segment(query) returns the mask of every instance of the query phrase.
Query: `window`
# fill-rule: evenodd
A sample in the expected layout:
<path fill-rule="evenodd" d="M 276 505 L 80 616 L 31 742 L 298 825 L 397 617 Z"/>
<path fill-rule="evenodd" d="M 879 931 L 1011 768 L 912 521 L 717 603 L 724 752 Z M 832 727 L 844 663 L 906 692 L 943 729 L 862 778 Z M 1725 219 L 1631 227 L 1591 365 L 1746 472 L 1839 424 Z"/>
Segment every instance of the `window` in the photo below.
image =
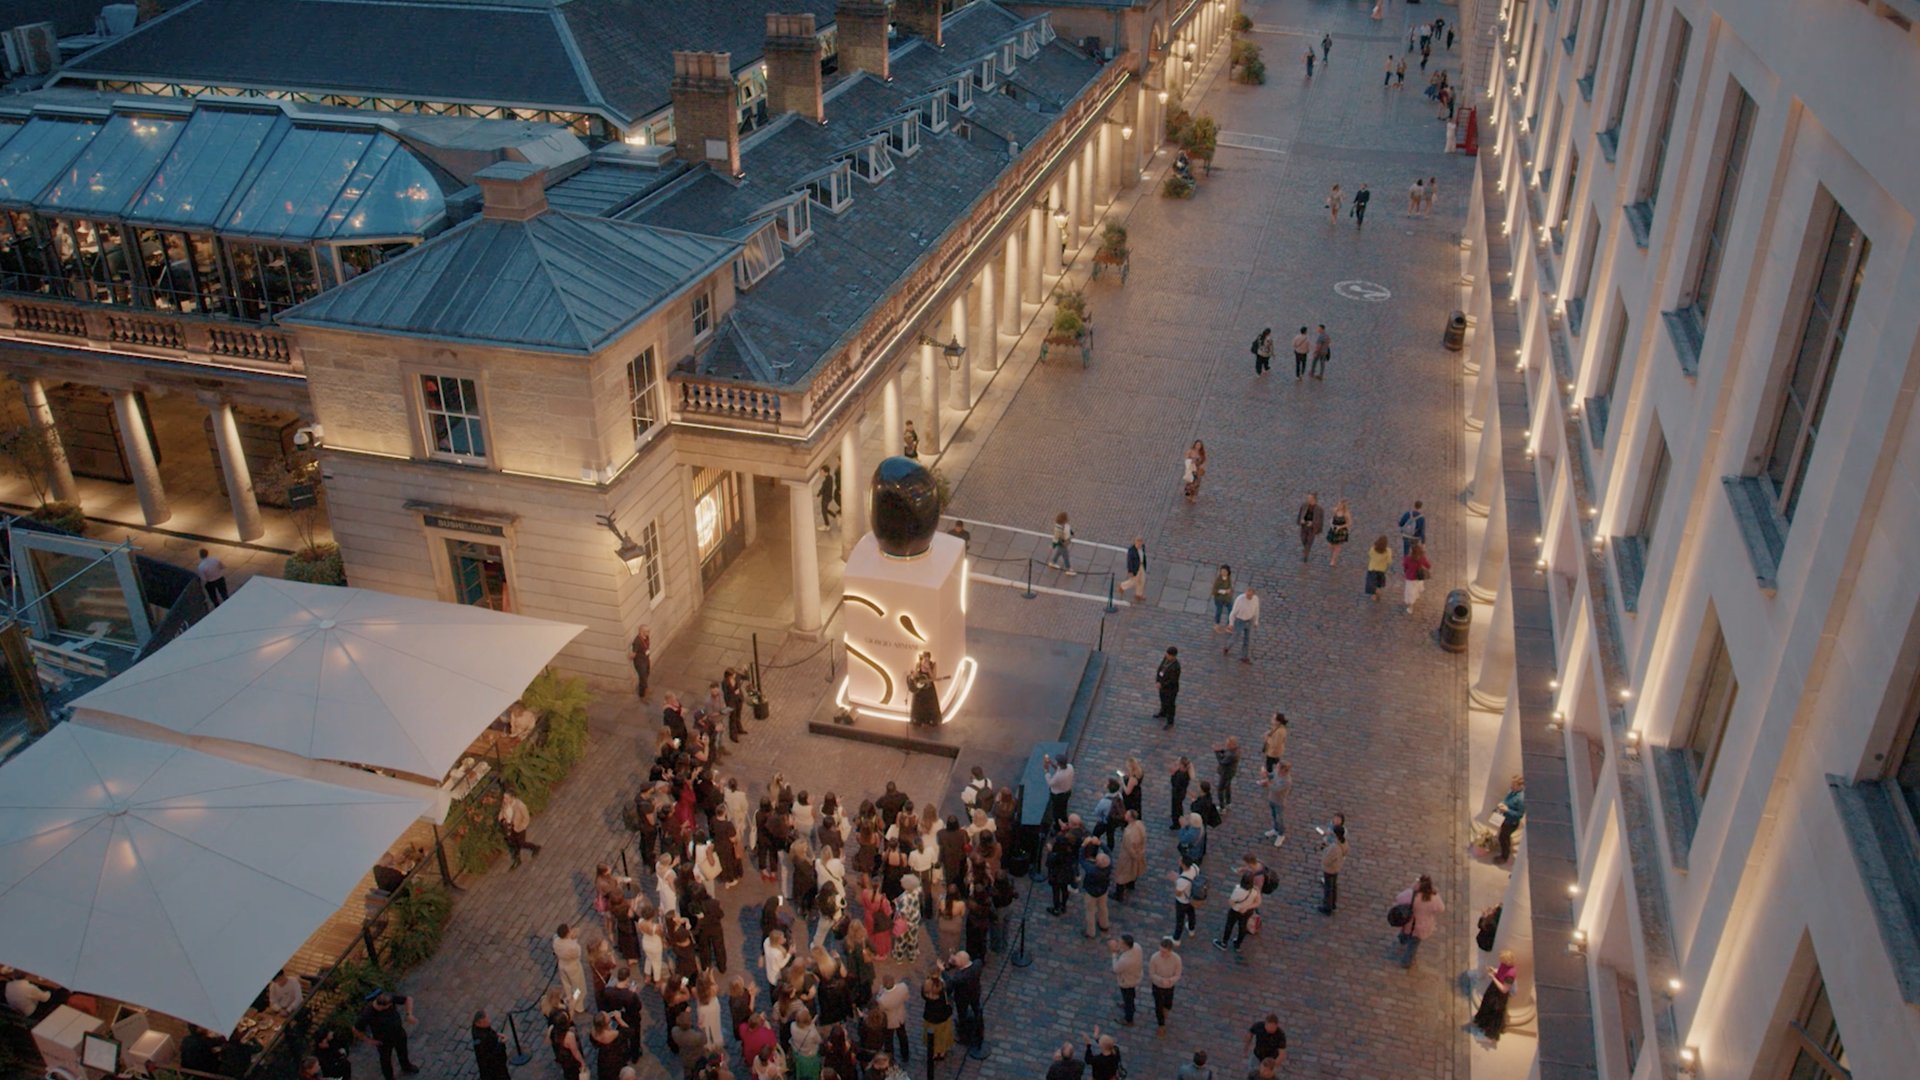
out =
<path fill-rule="evenodd" d="M 1599 0 L 1593 31 L 1588 37 L 1589 43 L 1579 82 L 1584 96 L 1590 100 L 1594 80 L 1602 47 L 1603 47 L 1611 0 Z"/>
<path fill-rule="evenodd" d="M 973 71 L 975 83 L 981 90 L 990 90 L 994 88 L 997 81 L 998 67 L 996 53 L 987 56 L 975 64 Z"/>
<path fill-rule="evenodd" d="M 803 180 L 796 190 L 805 190 L 812 200 L 831 213 L 840 213 L 852 202 L 851 165 L 844 159 L 831 166 Z"/>
<path fill-rule="evenodd" d="M 1640 28 L 1644 11 L 1645 0 L 1634 0 L 1628 12 L 1620 50 L 1619 72 L 1615 84 L 1611 89 L 1611 100 L 1607 114 L 1607 130 L 1610 134 L 1602 143 L 1603 149 L 1615 140 L 1623 117 L 1637 57 Z M 1609 148 L 1607 155 L 1611 161 L 1613 155 Z"/>
<path fill-rule="evenodd" d="M 1569 328 L 1576 337 L 1582 333 L 1587 306 L 1587 299 L 1598 250 L 1603 240 L 1604 228 L 1601 216 L 1589 209 L 1579 243 L 1576 267 L 1566 307 Z"/>
<path fill-rule="evenodd" d="M 1636 534 L 1645 550 L 1651 550 L 1662 509 L 1671 468 L 1671 459 L 1663 433 L 1656 430 L 1654 434 L 1655 441 L 1653 458 L 1648 473 L 1648 480 L 1640 510 L 1640 519 Z"/>
<path fill-rule="evenodd" d="M 1738 685 L 1717 617 L 1710 612 L 1708 626 L 1701 643 L 1705 653 L 1697 657 L 1691 700 L 1686 715 L 1684 742 L 1681 746 L 1694 795 L 1704 798 L 1711 783 L 1729 719 L 1737 698 Z"/>
<path fill-rule="evenodd" d="M 693 296 L 691 306 L 691 318 L 693 333 L 696 340 L 701 339 L 713 330 L 712 294 L 710 290 L 703 290 Z"/>
<path fill-rule="evenodd" d="M 1673 124 L 1684 76 L 1691 29 L 1685 19 L 1676 15 L 1674 40 L 1669 50 L 1668 77 L 1663 87 L 1651 136 L 1648 164 L 1640 189 L 1640 201 L 1650 209 L 1657 204 L 1658 192 L 1669 150 Z"/>
<path fill-rule="evenodd" d="M 870 183 L 877 183 L 894 172 L 894 165 L 889 150 L 889 140 L 885 134 L 873 136 L 863 145 L 843 150 L 844 159 L 849 162 L 853 173 Z"/>
<path fill-rule="evenodd" d="M 1829 210 L 1826 238 L 1808 297 L 1797 348 L 1783 380 L 1773 431 L 1766 452 L 1765 474 L 1771 484 L 1780 515 L 1791 523 L 1803 487 L 1806 467 L 1811 459 L 1823 413 L 1868 258 L 1871 245 L 1844 210 L 1833 204 Z"/>
<path fill-rule="evenodd" d="M 1893 765 L 1890 775 L 1899 789 L 1915 821 L 1920 822 L 1920 722 L 1912 718 L 1913 710 L 1910 706 L 1909 728 L 1906 733 L 1904 750 L 1892 756 Z"/>
<path fill-rule="evenodd" d="M 972 107 L 972 75 L 961 75 L 946 85 L 946 103 L 953 108 L 964 111 Z"/>
<path fill-rule="evenodd" d="M 1696 334 L 1703 336 L 1723 259 L 1756 112 L 1753 99 L 1736 86 L 1731 127 L 1718 160 L 1719 169 L 1710 192 L 1709 212 L 1687 303 L 1682 310 L 1691 318 Z"/>
<path fill-rule="evenodd" d="M 781 235 L 781 241 L 790 248 L 797 247 L 811 237 L 812 233 L 810 206 L 811 199 L 801 198 L 796 199 L 785 208 L 777 225 Z"/>
<path fill-rule="evenodd" d="M 431 456 L 470 463 L 484 463 L 488 453 L 484 422 L 475 380 L 455 376 L 424 374 L 420 378 L 421 401 L 426 423 Z"/>
<path fill-rule="evenodd" d="M 1598 395 L 1589 404 L 1589 422 L 1593 424 L 1596 445 L 1603 443 L 1611 401 L 1617 394 L 1621 366 L 1630 332 L 1630 317 L 1621 298 L 1616 294 L 1610 315 L 1611 334 L 1598 357 L 1599 362 L 1592 385 Z"/>
<path fill-rule="evenodd" d="M 783 262 L 784 249 L 777 233 L 777 224 L 767 223 L 758 229 L 745 240 L 740 257 L 734 261 L 736 288 L 742 291 L 750 288 Z"/>
<path fill-rule="evenodd" d="M 914 103 L 921 124 L 936 133 L 944 131 L 948 123 L 947 113 L 948 101 L 946 94 L 939 92 L 934 92 L 923 97 Z"/>
<path fill-rule="evenodd" d="M 919 114 L 914 111 L 895 117 L 885 128 L 872 133 L 878 135 L 884 135 L 887 146 L 892 153 L 909 157 L 918 152 L 919 146 Z"/>
<path fill-rule="evenodd" d="M 628 362 L 626 370 L 632 432 L 636 443 L 657 421 L 656 395 L 658 379 L 654 350 L 650 347 Z"/>
<path fill-rule="evenodd" d="M 642 529 L 638 541 L 643 556 L 644 575 L 649 601 L 657 602 L 664 593 L 664 579 L 661 565 L 659 535 L 657 522 L 649 520 Z"/>
<path fill-rule="evenodd" d="M 1571 54 L 1579 33 L 1579 23 L 1581 15 L 1581 0 L 1573 0 L 1569 7 L 1565 20 L 1565 24 L 1568 28 L 1568 32 L 1563 40 L 1563 46 L 1567 53 Z"/>
<path fill-rule="evenodd" d="M 1570 147 L 1567 169 L 1563 181 L 1559 218 L 1553 229 L 1562 242 L 1566 239 L 1573 212 L 1573 201 L 1580 165 L 1580 156 L 1578 150 Z"/>
<path fill-rule="evenodd" d="M 1792 1061 L 1785 1075 L 1788 1080 L 1851 1080 L 1852 1073 L 1822 976 L 1816 971 L 1805 1003 L 1788 1026 Z"/>

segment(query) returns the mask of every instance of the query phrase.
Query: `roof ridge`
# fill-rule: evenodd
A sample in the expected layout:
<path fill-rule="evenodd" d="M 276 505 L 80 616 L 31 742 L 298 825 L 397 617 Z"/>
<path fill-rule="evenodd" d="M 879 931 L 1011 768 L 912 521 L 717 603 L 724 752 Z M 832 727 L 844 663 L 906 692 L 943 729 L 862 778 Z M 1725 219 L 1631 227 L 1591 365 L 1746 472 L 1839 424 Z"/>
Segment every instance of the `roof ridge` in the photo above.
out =
<path fill-rule="evenodd" d="M 592 330 L 582 313 L 575 308 L 575 300 L 570 291 L 563 288 L 550 261 L 558 252 L 549 249 L 549 242 L 542 234 L 564 220 L 570 223 L 581 215 L 549 210 L 526 221 L 513 223 L 520 227 L 527 243 L 536 255 L 535 264 L 548 292 L 555 297 L 567 321 L 577 336 L 580 346 L 590 350 L 598 344 L 602 335 Z M 546 223 L 546 218 L 556 215 L 558 220 Z M 611 219 L 592 218 L 593 221 L 611 221 Z M 539 230 L 533 227 L 542 223 Z"/>

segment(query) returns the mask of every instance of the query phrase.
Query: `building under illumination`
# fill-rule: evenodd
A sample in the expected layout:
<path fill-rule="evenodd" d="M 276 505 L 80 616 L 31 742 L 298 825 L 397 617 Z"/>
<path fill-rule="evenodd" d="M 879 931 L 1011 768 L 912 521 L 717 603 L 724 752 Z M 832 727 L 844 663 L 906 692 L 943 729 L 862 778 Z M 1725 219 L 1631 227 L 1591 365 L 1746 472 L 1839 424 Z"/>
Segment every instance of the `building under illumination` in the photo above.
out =
<path fill-rule="evenodd" d="M 1475 705 L 1504 712 L 1489 771 L 1468 802 L 1484 812 L 1524 769 L 1529 813 L 1508 903 L 1503 938 L 1521 948 L 1541 1076 L 1871 1078 L 1912 1075 L 1920 1058 L 1920 578 L 1909 565 L 1920 523 L 1920 254 L 1913 237 L 1920 206 L 1920 34 L 1913 0 L 1812 0 L 1796 4 L 1639 0 L 1508 0 L 1467 16 L 1488 78 L 1477 95 L 1483 154 L 1466 255 L 1472 320 L 1470 427 L 1482 428 L 1470 502 L 1492 516 L 1473 588 L 1494 606 L 1490 641 L 1473 677 Z"/>

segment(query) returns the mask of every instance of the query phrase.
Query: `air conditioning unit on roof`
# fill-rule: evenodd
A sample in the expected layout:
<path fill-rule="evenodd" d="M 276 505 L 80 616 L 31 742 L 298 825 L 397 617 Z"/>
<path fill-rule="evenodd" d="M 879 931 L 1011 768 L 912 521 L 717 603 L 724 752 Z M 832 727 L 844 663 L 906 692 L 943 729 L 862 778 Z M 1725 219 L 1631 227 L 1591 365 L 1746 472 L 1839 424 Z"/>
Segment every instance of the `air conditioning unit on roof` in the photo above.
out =
<path fill-rule="evenodd" d="M 57 34 L 53 22 L 40 22 L 16 27 L 6 31 L 0 39 L 4 44 L 5 56 L 9 75 L 41 75 L 50 72 L 55 67 L 57 56 Z"/>

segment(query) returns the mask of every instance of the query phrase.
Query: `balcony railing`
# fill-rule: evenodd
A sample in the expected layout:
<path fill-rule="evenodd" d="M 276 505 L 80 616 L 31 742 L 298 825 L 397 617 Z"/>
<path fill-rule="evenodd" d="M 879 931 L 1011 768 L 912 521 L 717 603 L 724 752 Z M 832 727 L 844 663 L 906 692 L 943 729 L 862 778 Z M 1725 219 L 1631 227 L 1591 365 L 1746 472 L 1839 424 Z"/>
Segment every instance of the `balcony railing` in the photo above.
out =
<path fill-rule="evenodd" d="M 0 336 L 114 353 L 296 374 L 304 370 L 294 335 L 277 327 L 149 311 L 139 312 L 60 300 L 0 296 Z"/>

